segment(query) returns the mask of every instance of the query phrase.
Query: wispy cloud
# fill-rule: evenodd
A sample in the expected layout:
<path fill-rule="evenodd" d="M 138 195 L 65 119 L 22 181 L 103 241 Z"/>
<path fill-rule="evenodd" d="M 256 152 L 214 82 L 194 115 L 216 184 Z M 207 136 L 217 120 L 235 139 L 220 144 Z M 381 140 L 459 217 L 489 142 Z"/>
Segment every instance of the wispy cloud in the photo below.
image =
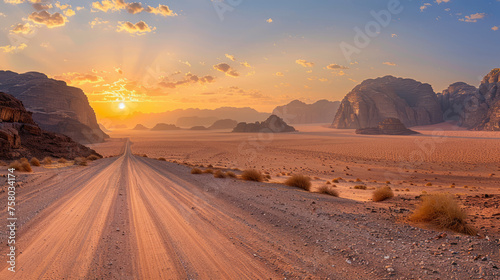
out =
<path fill-rule="evenodd" d="M 464 16 L 466 17 L 462 19 L 458 19 L 461 21 L 473 23 L 477 22 L 477 20 L 484 19 L 486 15 L 485 13 L 475 13 L 477 14 L 472 14 L 468 16 Z"/>
<path fill-rule="evenodd" d="M 151 27 L 146 23 L 143 21 L 138 22 L 135 24 L 132 23 L 127 21 L 128 22 L 119 22 L 117 29 L 118 32 L 127 32 L 132 34 L 143 35 L 147 33 L 149 33 L 155 30 L 156 29 L 155 27 Z"/>
<path fill-rule="evenodd" d="M 309 62 L 303 59 L 300 59 L 296 60 L 296 63 L 304 67 L 309 68 L 314 67 L 315 64 L 313 62 Z"/>

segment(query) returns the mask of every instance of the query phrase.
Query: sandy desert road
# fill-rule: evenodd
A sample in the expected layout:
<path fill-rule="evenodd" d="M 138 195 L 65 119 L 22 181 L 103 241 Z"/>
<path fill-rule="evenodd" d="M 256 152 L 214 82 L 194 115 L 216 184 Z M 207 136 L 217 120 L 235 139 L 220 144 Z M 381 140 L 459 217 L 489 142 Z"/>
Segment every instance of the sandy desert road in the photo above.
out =
<path fill-rule="evenodd" d="M 404 278 L 423 273 L 454 280 L 475 273 L 495 273 L 490 262 L 474 263 L 465 256 L 456 260 L 459 265 L 450 265 L 450 256 L 439 254 L 430 256 L 428 251 L 448 241 L 435 239 L 436 233 L 397 223 L 388 210 L 328 196 L 308 193 L 276 185 L 243 182 L 231 179 L 216 179 L 209 175 L 191 175 L 187 167 L 133 155 L 128 141 L 121 156 L 99 160 L 88 167 L 75 167 L 32 175 L 24 178 L 18 195 L 20 224 L 17 241 L 18 255 L 15 273 L 8 271 L 5 262 L 0 263 L 0 279 L 365 279 Z M 486 241 L 478 241 L 450 234 L 450 239 L 456 251 L 466 250 L 473 241 L 475 250 L 488 253 L 491 258 L 498 258 L 497 248 Z M 0 219 L 6 220 L 6 211 L 1 211 Z M 1 235 L 0 241 L 3 246 L 6 242 L 5 235 Z M 0 252 L 4 257 L 7 251 L 4 246 Z M 3 193 L 0 201 L 6 201 Z"/>

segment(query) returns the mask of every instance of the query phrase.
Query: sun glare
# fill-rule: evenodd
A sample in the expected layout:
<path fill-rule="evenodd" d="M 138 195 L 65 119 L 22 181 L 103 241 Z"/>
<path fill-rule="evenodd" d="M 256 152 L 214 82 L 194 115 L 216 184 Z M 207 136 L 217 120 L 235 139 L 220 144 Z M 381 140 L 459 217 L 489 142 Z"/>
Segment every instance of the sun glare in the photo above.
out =
<path fill-rule="evenodd" d="M 123 110 L 124 108 L 125 110 L 126 106 L 123 102 L 121 104 L 120 102 L 118 106 L 119 108 L 119 109 Z"/>

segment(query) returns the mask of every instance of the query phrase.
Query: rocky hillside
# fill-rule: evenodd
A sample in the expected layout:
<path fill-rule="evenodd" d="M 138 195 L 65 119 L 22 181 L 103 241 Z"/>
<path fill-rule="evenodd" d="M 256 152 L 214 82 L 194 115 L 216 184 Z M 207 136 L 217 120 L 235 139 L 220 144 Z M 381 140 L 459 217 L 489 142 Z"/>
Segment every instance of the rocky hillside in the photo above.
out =
<path fill-rule="evenodd" d="M 290 126 L 286 123 L 279 117 L 275 115 L 271 115 L 268 119 L 262 122 L 248 123 L 243 122 L 238 124 L 233 130 L 233 132 L 250 132 L 255 133 L 259 132 L 266 133 L 275 133 L 292 132 L 296 131 L 294 127 Z"/>
<path fill-rule="evenodd" d="M 222 120 L 218 120 L 213 123 L 209 128 L 210 129 L 234 129 L 238 123 L 236 120 L 228 119 L 224 119 Z"/>
<path fill-rule="evenodd" d="M 378 127 L 358 129 L 354 132 L 357 134 L 380 135 L 406 135 L 419 134 L 418 132 L 408 129 L 399 119 L 393 118 L 389 118 L 379 123 Z"/>
<path fill-rule="evenodd" d="M 75 142 L 67 136 L 42 130 L 34 121 L 32 117 L 32 113 L 27 111 L 24 107 L 22 102 L 18 100 L 11 95 L 0 92 L 0 159 L 14 159 L 24 157 L 28 158 L 33 157 L 42 158 L 48 156 L 59 158 L 63 157 L 67 159 L 71 159 L 82 156 L 86 157 L 92 154 L 99 155 L 93 150 Z"/>
<path fill-rule="evenodd" d="M 273 110 L 273 114 L 284 119 L 287 123 L 294 124 L 326 123 L 332 123 L 333 120 L 340 105 L 339 101 L 320 100 L 312 104 L 307 104 L 298 100 L 295 100 L 284 106 L 278 106 Z"/>
<path fill-rule="evenodd" d="M 0 71 L 0 90 L 13 96 L 23 102 L 27 109 L 33 113 L 33 119 L 42 129 L 66 135 L 70 137 L 76 141 L 84 144 L 101 142 L 108 137 L 100 128 L 97 122 L 95 114 L 93 110 L 90 106 L 87 98 L 83 91 L 77 88 L 68 86 L 65 82 L 49 79 L 46 75 L 35 72 L 30 72 L 22 74 L 18 74 L 10 71 Z"/>
<path fill-rule="evenodd" d="M 478 108 L 479 113 L 485 111 L 483 119 L 478 123 L 471 128 L 477 130 L 489 130 L 500 131 L 500 68 L 496 69 L 492 70 L 489 74 L 485 76 L 479 88 L 479 95 L 478 97 L 480 101 Z"/>
<path fill-rule="evenodd" d="M 150 129 L 141 124 L 137 124 L 133 129 L 134 130 L 148 130 Z"/>
<path fill-rule="evenodd" d="M 154 131 L 161 131 L 174 130 L 178 130 L 182 129 L 173 124 L 158 123 L 158 124 L 154 126 L 151 130 Z"/>
<path fill-rule="evenodd" d="M 472 112 L 468 110 L 472 104 L 474 98 L 478 93 L 478 88 L 462 82 L 458 82 L 451 85 L 441 93 L 438 94 L 438 99 L 443 112 L 443 119 L 449 121 L 456 121 L 459 126 L 472 127 L 479 121 L 476 119 L 482 119 L 482 114 L 477 115 L 477 111 Z"/>
<path fill-rule="evenodd" d="M 397 78 L 392 76 L 387 76 L 380 78 L 366 80 L 356 87 L 349 93 L 345 97 L 342 102 L 333 122 L 332 127 L 354 129 L 370 127 L 376 127 L 378 123 L 388 118 L 397 118 L 408 127 L 420 125 L 424 125 L 435 124 L 443 121 L 443 114 L 436 95 L 429 84 L 424 84 L 414 80 L 410 79 Z"/>

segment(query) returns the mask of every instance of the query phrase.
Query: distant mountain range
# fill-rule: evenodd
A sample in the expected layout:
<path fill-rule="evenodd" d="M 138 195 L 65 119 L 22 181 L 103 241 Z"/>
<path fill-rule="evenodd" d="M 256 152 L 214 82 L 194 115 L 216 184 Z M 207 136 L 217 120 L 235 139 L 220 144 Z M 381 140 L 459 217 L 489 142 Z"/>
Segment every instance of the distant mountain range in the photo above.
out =
<path fill-rule="evenodd" d="M 31 72 L 20 74 L 9 71 L 0 71 L 0 91 L 7 93 L 22 101 L 27 110 L 33 112 L 33 120 L 43 129 L 49 131 L 66 135 L 78 142 L 84 144 L 101 142 L 109 136 L 102 131 L 97 122 L 95 114 L 88 101 L 87 97 L 82 90 L 77 88 L 68 86 L 64 81 L 60 81 L 48 78 L 45 74 L 35 72 Z"/>
<path fill-rule="evenodd" d="M 300 124 L 323 123 L 330 123 L 333 121 L 337 111 L 340 105 L 339 101 L 320 100 L 312 104 L 307 104 L 298 100 L 295 100 L 283 106 L 279 106 L 273 110 L 273 114 L 281 118 L 286 122 L 290 124 Z"/>

